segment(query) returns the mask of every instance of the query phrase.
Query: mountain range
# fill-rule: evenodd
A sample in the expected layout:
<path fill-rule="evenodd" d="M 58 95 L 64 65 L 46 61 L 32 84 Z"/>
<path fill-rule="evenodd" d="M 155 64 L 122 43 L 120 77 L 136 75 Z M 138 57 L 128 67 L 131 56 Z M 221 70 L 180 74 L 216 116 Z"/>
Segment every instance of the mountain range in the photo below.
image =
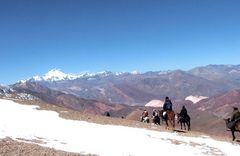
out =
<path fill-rule="evenodd" d="M 50 71 L 44 76 L 35 76 L 27 80 L 20 81 L 12 86 L 16 88 L 17 87 L 22 86 L 18 84 L 31 83 L 35 83 L 53 90 L 60 91 L 67 94 L 71 94 L 81 98 L 95 100 L 110 103 L 120 103 L 130 105 L 144 105 L 148 102 L 154 99 L 164 99 L 165 96 L 168 96 L 175 100 L 182 100 L 191 95 L 209 97 L 227 92 L 232 89 L 236 89 L 240 88 L 240 65 L 209 65 L 204 67 L 198 67 L 188 71 L 177 70 L 169 71 L 163 71 L 139 73 L 129 73 L 125 72 L 119 73 L 108 72 L 90 73 L 85 73 L 78 75 L 70 74 L 66 74 L 59 70 L 55 69 Z"/>

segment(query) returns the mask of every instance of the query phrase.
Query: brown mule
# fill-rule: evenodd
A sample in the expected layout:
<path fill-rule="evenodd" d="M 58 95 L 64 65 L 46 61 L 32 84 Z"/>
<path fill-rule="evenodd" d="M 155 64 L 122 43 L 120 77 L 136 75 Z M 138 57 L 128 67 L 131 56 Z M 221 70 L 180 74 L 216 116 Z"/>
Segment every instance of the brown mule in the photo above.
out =
<path fill-rule="evenodd" d="M 175 115 L 174 111 L 167 111 L 161 110 L 160 112 L 159 110 L 159 115 L 164 122 L 165 120 L 166 125 L 166 129 L 169 129 L 169 125 L 170 123 L 173 129 L 175 128 Z M 166 112 L 166 113 L 164 116 L 164 112 Z"/>

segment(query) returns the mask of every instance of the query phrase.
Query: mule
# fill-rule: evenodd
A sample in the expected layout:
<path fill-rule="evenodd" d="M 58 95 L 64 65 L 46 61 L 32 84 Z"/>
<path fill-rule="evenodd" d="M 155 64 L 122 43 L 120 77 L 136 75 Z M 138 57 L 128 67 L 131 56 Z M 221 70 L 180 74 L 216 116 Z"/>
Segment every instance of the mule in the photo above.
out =
<path fill-rule="evenodd" d="M 240 132 L 240 120 L 234 121 L 230 121 L 230 118 L 226 119 L 224 119 L 226 124 L 226 127 L 229 128 L 232 134 L 232 141 L 234 141 L 236 139 L 235 134 L 235 132 Z"/>
<path fill-rule="evenodd" d="M 144 122 L 149 123 L 150 122 L 150 118 L 147 116 L 145 117 L 141 116 L 140 119 L 141 122 Z"/>
<path fill-rule="evenodd" d="M 191 120 L 189 115 L 183 116 L 181 116 L 178 112 L 177 114 L 177 119 L 178 125 L 180 122 L 181 128 L 182 130 L 182 124 L 184 126 L 184 130 L 186 130 L 186 124 L 188 128 L 188 131 L 192 130 L 191 129 L 190 124 L 191 126 L 190 121 Z"/>
<path fill-rule="evenodd" d="M 152 120 L 154 124 L 159 125 L 160 125 L 160 119 L 159 115 L 154 115 L 156 116 L 153 116 Z"/>
<path fill-rule="evenodd" d="M 175 126 L 175 115 L 174 111 L 166 111 L 162 110 L 159 112 L 161 119 L 162 117 L 163 122 L 164 120 L 166 124 L 166 129 L 169 129 L 169 123 L 171 125 L 174 130 Z M 166 113 L 164 116 L 164 111 Z"/>

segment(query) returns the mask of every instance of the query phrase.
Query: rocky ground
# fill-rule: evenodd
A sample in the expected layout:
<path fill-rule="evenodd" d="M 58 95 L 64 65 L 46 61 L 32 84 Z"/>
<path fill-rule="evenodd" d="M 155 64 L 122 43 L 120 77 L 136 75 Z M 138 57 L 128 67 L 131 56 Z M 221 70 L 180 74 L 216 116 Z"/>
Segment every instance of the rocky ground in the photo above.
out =
<path fill-rule="evenodd" d="M 40 146 L 36 144 L 30 143 L 26 143 L 12 140 L 11 138 L 7 138 L 0 140 L 0 156 L 81 156 L 81 154 L 78 154 L 72 153 L 56 150 L 52 148 L 48 148 Z"/>

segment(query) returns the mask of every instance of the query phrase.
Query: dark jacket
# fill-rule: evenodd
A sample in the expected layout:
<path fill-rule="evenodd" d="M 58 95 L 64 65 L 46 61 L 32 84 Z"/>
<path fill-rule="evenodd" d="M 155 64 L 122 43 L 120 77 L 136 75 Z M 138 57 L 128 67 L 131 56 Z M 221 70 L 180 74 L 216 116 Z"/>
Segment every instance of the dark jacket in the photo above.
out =
<path fill-rule="evenodd" d="M 233 111 L 230 121 L 240 120 L 240 114 L 239 110 L 234 110 L 236 111 Z"/>
<path fill-rule="evenodd" d="M 180 116 L 185 117 L 187 116 L 187 110 L 183 105 L 181 112 L 180 111 Z"/>
<path fill-rule="evenodd" d="M 167 99 L 166 99 L 163 106 L 163 110 L 165 111 L 170 110 L 168 111 L 172 111 L 172 104 L 171 100 Z"/>

